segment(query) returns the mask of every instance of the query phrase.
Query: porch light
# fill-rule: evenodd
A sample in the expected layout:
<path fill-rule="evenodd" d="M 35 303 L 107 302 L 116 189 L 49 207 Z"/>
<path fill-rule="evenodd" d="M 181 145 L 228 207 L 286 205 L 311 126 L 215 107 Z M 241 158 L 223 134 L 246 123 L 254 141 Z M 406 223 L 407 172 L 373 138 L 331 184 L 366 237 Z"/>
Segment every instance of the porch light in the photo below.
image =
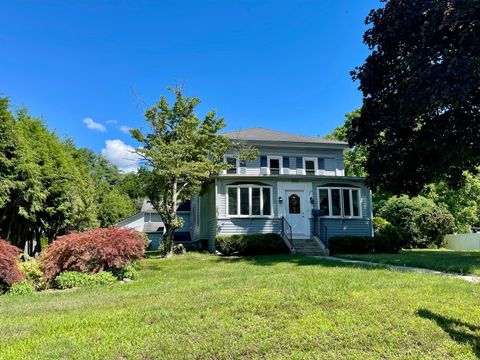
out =
<path fill-rule="evenodd" d="M 278 201 L 280 204 L 283 202 L 282 196 L 279 196 Z"/>
<path fill-rule="evenodd" d="M 314 204 L 314 198 L 312 197 L 310 197 L 310 203 L 313 204 Z"/>

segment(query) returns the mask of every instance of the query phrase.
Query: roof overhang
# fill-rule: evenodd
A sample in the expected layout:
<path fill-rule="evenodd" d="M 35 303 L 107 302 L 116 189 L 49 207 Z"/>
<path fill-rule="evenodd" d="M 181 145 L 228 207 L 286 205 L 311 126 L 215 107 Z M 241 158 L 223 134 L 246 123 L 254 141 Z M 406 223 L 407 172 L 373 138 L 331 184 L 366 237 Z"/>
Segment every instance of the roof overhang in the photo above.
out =
<path fill-rule="evenodd" d="M 347 143 L 340 142 L 336 143 L 320 142 L 300 142 L 282 141 L 246 140 L 238 139 L 243 143 L 256 147 L 279 147 L 284 148 L 307 149 L 322 149 L 345 150 L 349 148 Z"/>
<path fill-rule="evenodd" d="M 277 181 L 290 180 L 294 180 L 299 182 L 303 181 L 307 181 L 311 182 L 328 180 L 328 181 L 332 180 L 341 182 L 344 181 L 350 181 L 365 182 L 365 177 L 339 176 L 317 175 L 255 175 L 251 175 L 223 174 L 213 176 L 213 178 L 216 178 L 224 180 L 229 179 L 229 180 L 246 181 L 253 181 L 251 180 L 259 181 L 264 180 L 262 181 L 273 180 Z"/>

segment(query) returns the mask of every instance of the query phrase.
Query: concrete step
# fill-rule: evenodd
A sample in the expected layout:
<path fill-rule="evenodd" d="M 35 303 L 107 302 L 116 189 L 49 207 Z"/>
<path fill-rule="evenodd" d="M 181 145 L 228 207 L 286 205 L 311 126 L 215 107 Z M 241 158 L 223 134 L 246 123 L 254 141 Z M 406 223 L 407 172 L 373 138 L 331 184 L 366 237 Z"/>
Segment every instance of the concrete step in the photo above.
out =
<path fill-rule="evenodd" d="M 311 239 L 293 239 L 293 245 L 295 249 L 295 254 L 306 255 L 312 255 L 310 256 L 320 255 L 322 256 L 329 255 L 329 251 L 328 251 L 320 240 L 315 237 Z"/>

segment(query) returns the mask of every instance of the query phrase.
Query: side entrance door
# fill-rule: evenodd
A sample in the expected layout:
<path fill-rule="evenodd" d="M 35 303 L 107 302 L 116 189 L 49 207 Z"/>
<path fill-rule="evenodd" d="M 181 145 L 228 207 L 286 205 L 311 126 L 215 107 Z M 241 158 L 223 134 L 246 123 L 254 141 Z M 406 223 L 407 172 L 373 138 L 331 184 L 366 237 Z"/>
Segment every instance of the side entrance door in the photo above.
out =
<path fill-rule="evenodd" d="M 309 228 L 307 212 L 306 195 L 304 190 L 285 190 L 286 204 L 286 218 L 288 222 L 292 228 L 293 238 L 309 238 Z"/>

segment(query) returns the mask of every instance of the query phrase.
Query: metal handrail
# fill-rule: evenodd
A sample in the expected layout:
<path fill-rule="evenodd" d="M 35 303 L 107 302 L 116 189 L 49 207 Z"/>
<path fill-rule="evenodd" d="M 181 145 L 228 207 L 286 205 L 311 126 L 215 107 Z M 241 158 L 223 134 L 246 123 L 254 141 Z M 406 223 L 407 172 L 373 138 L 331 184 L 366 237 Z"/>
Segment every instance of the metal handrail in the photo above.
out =
<path fill-rule="evenodd" d="M 288 222 L 284 216 L 281 217 L 282 225 L 282 234 L 285 239 L 289 242 L 291 250 L 292 249 L 294 249 L 293 243 L 292 230 L 291 226 Z"/>
<path fill-rule="evenodd" d="M 314 218 L 313 216 L 313 224 L 312 231 L 313 235 L 317 237 L 323 244 L 328 250 L 329 248 L 329 243 L 327 233 L 327 227 L 321 223 L 321 219 L 319 216 L 315 216 Z"/>

